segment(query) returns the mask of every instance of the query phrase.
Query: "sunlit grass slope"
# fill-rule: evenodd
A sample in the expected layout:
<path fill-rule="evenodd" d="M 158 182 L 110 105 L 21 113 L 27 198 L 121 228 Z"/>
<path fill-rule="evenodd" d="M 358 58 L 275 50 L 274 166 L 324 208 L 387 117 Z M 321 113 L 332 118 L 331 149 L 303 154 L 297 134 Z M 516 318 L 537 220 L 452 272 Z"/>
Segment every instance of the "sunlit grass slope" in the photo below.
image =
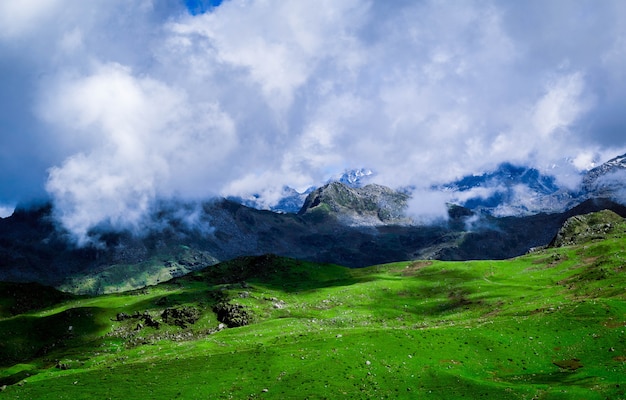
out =
<path fill-rule="evenodd" d="M 48 293 L 45 302 L 11 312 L 8 298 L 0 299 L 0 385 L 6 385 L 0 399 L 111 399 L 380 398 L 615 399 L 626 398 L 626 242 L 622 229 L 606 240 L 541 251 L 508 261 L 442 262 L 405 262 L 354 270 L 332 265 L 321 265 L 270 256 L 242 258 L 160 285 L 133 292 L 95 297 L 58 298 Z M 228 304 L 248 319 L 249 326 L 219 327 L 215 305 Z M 166 318 L 165 309 L 186 310 L 193 318 Z"/>

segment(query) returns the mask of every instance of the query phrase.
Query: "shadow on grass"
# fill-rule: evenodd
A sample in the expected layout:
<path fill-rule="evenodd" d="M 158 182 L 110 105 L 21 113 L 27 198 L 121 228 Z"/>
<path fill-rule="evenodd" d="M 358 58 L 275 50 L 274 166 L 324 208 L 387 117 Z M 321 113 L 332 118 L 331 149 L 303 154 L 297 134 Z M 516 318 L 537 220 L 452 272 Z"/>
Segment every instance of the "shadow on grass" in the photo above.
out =
<path fill-rule="evenodd" d="M 330 287 L 345 286 L 374 279 L 370 277 L 356 278 L 352 275 L 349 268 L 328 264 L 313 263 L 267 254 L 269 255 L 242 257 L 210 267 L 206 269 L 172 281 L 173 282 L 202 281 L 210 285 L 241 284 L 245 287 L 246 283 L 261 284 L 270 289 L 281 290 L 288 292 L 300 292 Z"/>
<path fill-rule="evenodd" d="M 93 307 L 69 309 L 54 315 L 43 317 L 24 315 L 0 321 L 0 334 L 2 338 L 0 345 L 0 367 L 7 367 L 21 362 L 25 362 L 38 357 L 45 357 L 58 350 L 70 347 L 80 347 L 95 340 L 104 327 L 103 309 Z M 0 385 L 4 384 L 0 378 Z"/>
<path fill-rule="evenodd" d="M 455 313 L 478 310 L 483 313 L 493 312 L 497 308 L 496 303 L 501 300 L 501 296 L 495 296 L 488 290 L 481 292 L 474 283 L 482 280 L 482 275 L 468 270 L 447 269 L 424 272 L 419 271 L 416 275 L 403 279 L 396 285 L 371 292 L 371 312 L 380 318 L 397 316 L 406 313 L 429 318 L 440 316 L 448 316 Z M 404 304 L 404 308 L 399 309 L 398 304 Z M 383 283 L 385 280 L 377 279 Z"/>
<path fill-rule="evenodd" d="M 589 388 L 597 384 L 600 378 L 581 374 L 576 372 L 564 370 L 554 371 L 554 372 L 526 374 L 500 377 L 501 380 L 513 383 L 524 383 L 546 385 L 552 385 L 575 386 Z"/>
<path fill-rule="evenodd" d="M 76 297 L 70 294 L 62 292 L 50 287 L 35 283 L 18 283 L 0 282 L 0 318 L 8 317 L 46 308 L 66 300 Z"/>

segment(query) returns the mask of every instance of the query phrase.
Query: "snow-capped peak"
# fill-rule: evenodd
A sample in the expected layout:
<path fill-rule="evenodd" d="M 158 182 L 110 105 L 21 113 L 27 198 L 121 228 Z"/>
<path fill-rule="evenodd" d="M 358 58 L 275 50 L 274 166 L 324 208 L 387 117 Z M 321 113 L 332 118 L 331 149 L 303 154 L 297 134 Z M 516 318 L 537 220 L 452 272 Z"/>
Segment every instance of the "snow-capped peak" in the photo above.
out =
<path fill-rule="evenodd" d="M 357 169 L 345 170 L 343 174 L 337 179 L 333 179 L 330 181 L 337 181 L 342 183 L 348 186 L 357 188 L 363 186 L 374 174 L 373 170 L 366 168 Z"/>

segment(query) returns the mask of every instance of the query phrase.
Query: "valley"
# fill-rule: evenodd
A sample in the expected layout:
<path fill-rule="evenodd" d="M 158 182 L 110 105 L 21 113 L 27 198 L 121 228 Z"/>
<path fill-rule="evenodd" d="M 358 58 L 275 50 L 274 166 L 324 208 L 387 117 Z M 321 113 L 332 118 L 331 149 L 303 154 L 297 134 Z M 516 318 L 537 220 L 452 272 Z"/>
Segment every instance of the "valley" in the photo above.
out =
<path fill-rule="evenodd" d="M 0 334 L 4 339 L 0 347 L 2 398 L 86 399 L 91 398 L 163 399 L 182 398 L 388 398 L 617 399 L 626 397 L 623 377 L 626 373 L 626 299 L 625 294 L 626 224 L 614 214 L 584 220 L 561 234 L 569 244 L 541 249 L 509 260 L 445 261 L 431 260 L 399 262 L 354 269 L 269 255 L 241 257 L 160 284 L 129 292 L 95 296 L 68 295 L 23 284 L 2 284 Z M 593 226 L 606 227 L 600 233 Z"/>

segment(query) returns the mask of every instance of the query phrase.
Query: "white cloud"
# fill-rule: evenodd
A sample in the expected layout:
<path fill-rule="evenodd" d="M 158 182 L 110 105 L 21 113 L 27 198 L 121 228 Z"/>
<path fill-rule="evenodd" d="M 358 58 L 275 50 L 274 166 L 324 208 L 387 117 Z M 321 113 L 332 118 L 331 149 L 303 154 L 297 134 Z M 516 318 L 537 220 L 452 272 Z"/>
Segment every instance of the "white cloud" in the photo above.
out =
<path fill-rule="evenodd" d="M 61 222 L 84 242 L 90 228 L 102 222 L 118 227 L 137 228 L 158 196 L 206 197 L 216 193 L 212 187 L 198 184 L 205 173 L 211 180 L 219 181 L 218 170 L 236 143 L 232 121 L 214 105 L 190 104 L 182 92 L 149 78 L 135 78 L 129 69 L 116 64 L 97 66 L 94 74 L 62 84 L 58 92 L 52 93 L 43 107 L 45 117 L 65 130 L 72 131 L 74 135 L 88 135 L 93 147 L 89 152 L 80 153 L 69 158 L 60 166 L 51 168 L 47 189 L 54 197 Z"/>
<path fill-rule="evenodd" d="M 278 111 L 284 111 L 291 105 L 295 91 L 309 80 L 314 71 L 325 58 L 334 58 L 338 65 L 350 66 L 350 61 L 359 58 L 352 55 L 351 23 L 360 16 L 367 7 L 367 2 L 353 0 L 333 1 L 283 1 L 279 2 L 232 0 L 225 3 L 213 12 L 194 17 L 189 16 L 184 20 L 171 25 L 172 31 L 178 35 L 174 40 L 183 45 L 188 45 L 190 40 L 205 40 L 205 48 L 211 50 L 208 54 L 214 61 L 243 71 L 253 83 L 259 86 L 266 101 Z"/>
<path fill-rule="evenodd" d="M 611 173 L 600 177 L 596 183 L 596 188 L 607 190 L 612 195 L 613 199 L 623 204 L 626 204 L 626 189 L 624 186 L 624 182 L 626 182 L 626 170 L 618 170 Z"/>
<path fill-rule="evenodd" d="M 50 19 L 54 17 L 53 11 L 58 8 L 60 4 L 60 0 L 5 0 L 0 3 L 0 39 L 14 39 L 23 36 L 29 35 L 38 30 L 39 26 L 45 23 L 50 23 Z"/>
<path fill-rule="evenodd" d="M 192 16 L 168 2 L 33 0 L 0 2 L 0 66 L 7 77 L 0 98 L 0 120 L 11 121 L 7 136 L 0 136 L 0 149 L 15 149 L 21 156 L 0 158 L 0 167 L 18 174 L 0 181 L 7 188 L 0 192 L 0 203 L 14 203 L 18 181 L 40 186 L 45 168 L 50 170 L 47 186 L 67 224 L 83 234 L 100 221 L 136 225 L 151 202 L 162 197 L 199 198 L 213 194 L 263 194 L 267 205 L 276 201 L 284 185 L 301 188 L 322 183 L 330 176 L 346 168 L 367 167 L 375 170 L 378 184 L 423 187 L 493 168 L 502 161 L 528 164 L 545 171 L 555 164 L 561 182 L 573 182 L 572 169 L 584 169 L 626 150 L 623 136 L 626 58 L 619 57 L 624 47 L 626 10 L 619 0 L 590 5 L 584 2 L 441 2 L 330 0 L 229 0 L 205 15 Z M 435 215 L 442 214 L 444 197 L 413 204 Z M 35 102 L 39 118 L 35 123 L 27 111 Z M 35 160 L 32 166 L 16 167 L 21 158 Z"/>
<path fill-rule="evenodd" d="M 448 219 L 448 210 L 447 203 L 450 199 L 450 195 L 448 193 L 436 192 L 426 189 L 417 189 L 412 192 L 411 197 L 407 202 L 407 215 L 419 224 L 427 224 L 440 222 Z"/>
<path fill-rule="evenodd" d="M 589 109 L 591 100 L 587 97 L 583 98 L 584 90 L 584 80 L 582 74 L 578 73 L 568 75 L 560 77 L 550 85 L 547 91 L 536 104 L 532 116 L 532 129 L 544 138 L 562 129 L 568 129 L 585 111 Z"/>

